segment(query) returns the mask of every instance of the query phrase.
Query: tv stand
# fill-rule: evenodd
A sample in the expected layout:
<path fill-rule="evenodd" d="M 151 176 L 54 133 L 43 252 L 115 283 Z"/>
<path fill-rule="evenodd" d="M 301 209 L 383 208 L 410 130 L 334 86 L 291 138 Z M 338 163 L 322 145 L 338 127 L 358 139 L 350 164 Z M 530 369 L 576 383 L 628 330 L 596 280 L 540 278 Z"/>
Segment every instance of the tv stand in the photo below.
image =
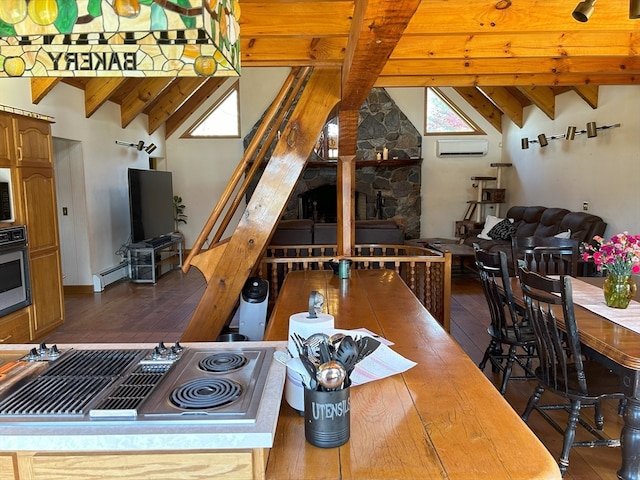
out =
<path fill-rule="evenodd" d="M 139 283 L 156 283 L 159 277 L 175 268 L 181 268 L 183 261 L 183 239 L 182 235 L 172 235 L 169 241 L 157 247 L 149 246 L 143 243 L 130 245 L 128 249 L 129 275 L 132 282 Z"/>

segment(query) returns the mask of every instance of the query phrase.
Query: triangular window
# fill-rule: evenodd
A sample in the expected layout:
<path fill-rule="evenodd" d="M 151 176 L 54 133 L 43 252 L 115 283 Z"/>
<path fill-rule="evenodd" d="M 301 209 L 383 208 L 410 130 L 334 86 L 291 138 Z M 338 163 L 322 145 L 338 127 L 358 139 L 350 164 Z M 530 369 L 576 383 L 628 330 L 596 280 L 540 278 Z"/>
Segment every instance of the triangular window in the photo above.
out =
<path fill-rule="evenodd" d="M 485 133 L 449 99 L 439 90 L 436 88 L 427 87 L 426 90 L 426 108 L 425 135 L 484 135 Z"/>
<path fill-rule="evenodd" d="M 238 83 L 235 83 L 209 110 L 205 112 L 181 138 L 218 138 L 222 137 L 229 138 L 236 138 L 240 136 L 239 96 Z"/>

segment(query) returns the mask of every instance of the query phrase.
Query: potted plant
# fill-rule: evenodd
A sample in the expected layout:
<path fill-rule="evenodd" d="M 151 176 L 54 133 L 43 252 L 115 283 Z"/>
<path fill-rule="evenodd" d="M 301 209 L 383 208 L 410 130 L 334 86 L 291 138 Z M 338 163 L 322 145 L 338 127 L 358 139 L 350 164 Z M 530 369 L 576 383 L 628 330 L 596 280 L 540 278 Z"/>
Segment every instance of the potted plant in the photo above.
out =
<path fill-rule="evenodd" d="M 179 225 L 182 223 L 187 224 L 186 218 L 189 218 L 184 213 L 186 207 L 183 203 L 183 200 L 181 196 L 174 195 L 173 198 L 174 213 L 175 231 L 179 233 Z"/>

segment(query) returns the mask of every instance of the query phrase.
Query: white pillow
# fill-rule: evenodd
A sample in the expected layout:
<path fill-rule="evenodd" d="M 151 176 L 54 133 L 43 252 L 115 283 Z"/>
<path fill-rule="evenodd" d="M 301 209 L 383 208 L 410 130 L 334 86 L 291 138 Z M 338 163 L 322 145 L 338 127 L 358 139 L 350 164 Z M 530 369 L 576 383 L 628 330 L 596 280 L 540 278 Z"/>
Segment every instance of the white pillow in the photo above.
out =
<path fill-rule="evenodd" d="M 554 235 L 554 237 L 559 238 L 566 239 L 571 238 L 571 231 L 570 229 L 565 232 L 557 233 L 559 234 Z"/>
<path fill-rule="evenodd" d="M 488 236 L 488 232 L 497 224 L 505 219 L 497 217 L 496 216 L 488 215 L 486 218 L 484 226 L 482 232 L 478 234 L 478 238 L 488 240 L 492 240 L 492 238 Z"/>

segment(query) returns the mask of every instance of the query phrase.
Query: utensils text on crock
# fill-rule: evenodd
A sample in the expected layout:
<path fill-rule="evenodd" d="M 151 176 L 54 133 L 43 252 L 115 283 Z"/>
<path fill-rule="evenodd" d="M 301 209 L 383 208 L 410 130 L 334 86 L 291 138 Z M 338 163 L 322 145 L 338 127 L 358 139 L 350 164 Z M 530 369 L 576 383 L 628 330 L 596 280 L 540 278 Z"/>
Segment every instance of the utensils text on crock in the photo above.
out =
<path fill-rule="evenodd" d="M 320 386 L 329 391 L 339 389 L 343 384 L 346 377 L 346 370 L 338 361 L 331 360 L 320 365 L 317 370 L 317 374 L 316 378 Z"/>

